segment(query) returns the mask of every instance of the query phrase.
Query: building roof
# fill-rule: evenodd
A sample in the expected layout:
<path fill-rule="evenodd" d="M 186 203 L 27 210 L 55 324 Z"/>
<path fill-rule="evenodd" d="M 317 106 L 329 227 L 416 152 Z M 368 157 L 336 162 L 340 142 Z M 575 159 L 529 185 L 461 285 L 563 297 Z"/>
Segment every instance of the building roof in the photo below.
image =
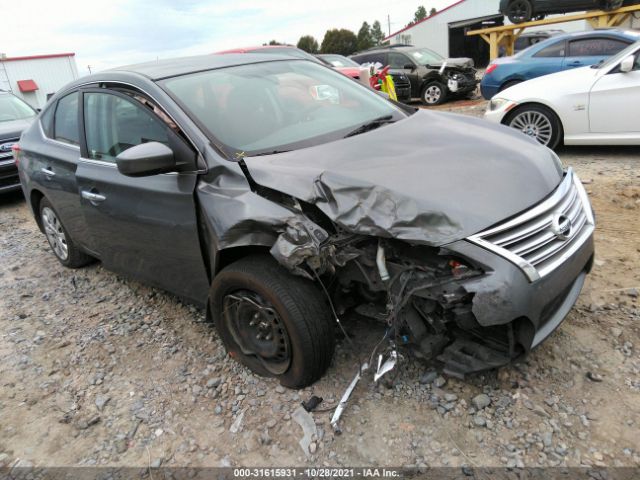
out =
<path fill-rule="evenodd" d="M 445 12 L 465 2 L 467 0 L 459 0 L 454 3 L 430 16 L 427 17 L 398 31 L 384 38 L 384 40 L 388 40 L 395 36 L 412 28 L 424 22 L 428 21 Z"/>
<path fill-rule="evenodd" d="M 71 57 L 75 56 L 75 53 L 59 53 L 57 54 L 49 54 L 28 56 L 8 57 L 0 57 L 0 61 L 4 62 L 11 61 L 33 60 L 44 59 L 56 58 L 65 57 Z"/>

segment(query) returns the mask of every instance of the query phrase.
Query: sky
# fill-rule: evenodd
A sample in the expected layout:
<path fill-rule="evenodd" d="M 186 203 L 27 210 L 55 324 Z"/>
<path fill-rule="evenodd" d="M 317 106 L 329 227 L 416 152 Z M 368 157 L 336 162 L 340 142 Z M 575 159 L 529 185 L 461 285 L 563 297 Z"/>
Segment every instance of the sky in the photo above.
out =
<path fill-rule="evenodd" d="M 357 33 L 364 20 L 371 25 L 376 19 L 381 22 L 384 32 L 388 34 L 387 15 L 390 15 L 392 33 L 404 27 L 411 20 L 418 6 L 424 5 L 428 12 L 433 7 L 440 10 L 456 0 L 321 0 L 317 5 L 305 0 L 106 0 L 33 0 L 26 2 L 3 0 L 2 16 L 11 20 L 3 23 L 0 51 L 10 57 L 17 56 L 75 52 L 79 75 L 89 74 L 88 65 L 93 72 L 122 65 L 178 56 L 205 54 L 230 48 L 260 45 L 273 39 L 294 45 L 302 35 L 313 35 L 320 43 L 327 28 L 347 28 Z"/>

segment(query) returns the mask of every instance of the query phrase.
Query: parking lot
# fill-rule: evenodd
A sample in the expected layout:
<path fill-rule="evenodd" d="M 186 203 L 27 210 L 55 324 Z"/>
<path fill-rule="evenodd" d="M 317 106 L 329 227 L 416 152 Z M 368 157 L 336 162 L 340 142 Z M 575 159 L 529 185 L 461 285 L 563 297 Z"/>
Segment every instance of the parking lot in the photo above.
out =
<path fill-rule="evenodd" d="M 0 465 L 239 466 L 297 465 L 458 466 L 639 466 L 638 433 L 640 426 L 640 311 L 637 304 L 640 285 L 640 158 L 635 147 L 566 147 L 559 152 L 565 166 L 573 166 L 587 187 L 597 216 L 595 267 L 574 310 L 554 335 L 521 363 L 462 381 L 433 374 L 431 368 L 403 354 L 393 388 L 373 383 L 370 372 L 358 387 L 344 415 L 342 436 L 334 434 L 329 422 L 334 406 L 357 370 L 358 354 L 341 339 L 329 373 L 312 387 L 299 391 L 285 390 L 274 381 L 257 377 L 227 356 L 213 328 L 204 321 L 204 313 L 165 293 L 110 273 L 97 264 L 76 271 L 63 268 L 57 261 L 19 194 L 0 199 Z M 313 415 L 318 433 L 306 457 L 298 443 L 303 431 L 292 418 L 293 411 L 314 394 L 325 399 Z M 362 352 L 368 352 L 380 336 L 368 324 L 345 319 L 346 327 Z M 485 102 L 467 101 L 441 106 L 441 110 L 480 116 Z"/>

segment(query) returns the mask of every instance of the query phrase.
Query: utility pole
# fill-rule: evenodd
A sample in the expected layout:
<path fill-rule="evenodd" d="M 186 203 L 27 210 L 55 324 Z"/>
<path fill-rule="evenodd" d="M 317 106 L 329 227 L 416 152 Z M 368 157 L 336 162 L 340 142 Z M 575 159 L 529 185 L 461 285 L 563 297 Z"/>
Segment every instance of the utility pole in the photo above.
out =
<path fill-rule="evenodd" d="M 87 68 L 89 72 L 89 74 L 92 74 L 91 65 L 87 65 Z"/>
<path fill-rule="evenodd" d="M 390 16 L 388 13 L 387 17 L 388 23 L 388 35 L 391 36 L 391 27 Z"/>

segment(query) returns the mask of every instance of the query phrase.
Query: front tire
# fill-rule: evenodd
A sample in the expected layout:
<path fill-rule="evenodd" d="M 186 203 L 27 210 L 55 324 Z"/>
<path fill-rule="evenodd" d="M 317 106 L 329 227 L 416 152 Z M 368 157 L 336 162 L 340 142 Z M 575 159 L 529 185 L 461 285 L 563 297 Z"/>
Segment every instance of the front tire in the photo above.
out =
<path fill-rule="evenodd" d="M 550 109 L 542 105 L 526 105 L 515 110 L 505 119 L 504 124 L 522 132 L 536 140 L 541 144 L 551 149 L 557 148 L 564 136 L 563 129 L 561 122 L 557 115 Z"/>
<path fill-rule="evenodd" d="M 227 266 L 214 278 L 210 293 L 210 305 L 216 328 L 227 350 L 232 357 L 259 375 L 277 378 L 283 386 L 298 389 L 311 385 L 323 375 L 329 366 L 333 356 L 335 341 L 333 319 L 321 293 L 313 283 L 303 278 L 294 276 L 272 258 L 266 255 L 247 257 Z"/>
<path fill-rule="evenodd" d="M 79 249 L 73 242 L 55 210 L 47 198 L 43 198 L 39 206 L 40 222 L 52 250 L 59 262 L 66 267 L 71 268 L 79 268 L 91 262 L 92 258 Z"/>
<path fill-rule="evenodd" d="M 529 0 L 513 0 L 509 5 L 507 9 L 507 15 L 509 19 L 512 23 L 517 24 L 526 22 L 530 21 L 533 17 L 533 8 Z"/>
<path fill-rule="evenodd" d="M 447 97 L 447 89 L 442 83 L 435 81 L 429 83 L 424 87 L 421 98 L 424 105 L 431 106 L 436 106 L 441 104 L 445 102 Z"/>

